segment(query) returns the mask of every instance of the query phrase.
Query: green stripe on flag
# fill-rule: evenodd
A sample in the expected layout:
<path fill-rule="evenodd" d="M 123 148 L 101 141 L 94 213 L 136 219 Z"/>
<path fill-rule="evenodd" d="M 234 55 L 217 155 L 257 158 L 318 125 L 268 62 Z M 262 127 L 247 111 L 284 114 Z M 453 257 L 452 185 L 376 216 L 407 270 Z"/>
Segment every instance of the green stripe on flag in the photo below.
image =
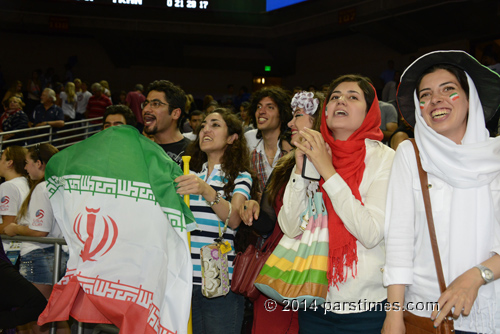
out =
<path fill-rule="evenodd" d="M 63 185 L 66 191 L 91 191 L 95 193 L 103 193 L 113 196 L 125 196 L 156 201 L 163 208 L 170 208 L 182 212 L 185 218 L 185 224 L 189 225 L 195 222 L 193 215 L 181 197 L 176 192 L 175 178 L 183 174 L 180 168 L 164 151 L 160 146 L 142 135 L 133 127 L 126 125 L 112 127 L 100 132 L 81 142 L 66 148 L 52 157 L 46 167 L 45 177 L 48 182 L 49 194 L 52 194 Z M 72 188 L 71 177 L 78 176 L 79 185 Z M 114 180 L 114 185 L 96 182 L 100 180 Z M 99 188 L 99 184 L 105 184 L 104 188 Z M 118 190 L 112 189 L 118 186 Z M 121 188 L 123 192 L 117 191 Z"/>

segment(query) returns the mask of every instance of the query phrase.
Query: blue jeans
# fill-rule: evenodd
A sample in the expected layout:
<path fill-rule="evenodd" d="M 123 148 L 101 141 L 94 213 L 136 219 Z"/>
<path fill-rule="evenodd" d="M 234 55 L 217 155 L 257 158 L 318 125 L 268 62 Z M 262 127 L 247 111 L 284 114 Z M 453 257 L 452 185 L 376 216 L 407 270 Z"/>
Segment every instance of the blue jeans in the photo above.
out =
<path fill-rule="evenodd" d="M 343 314 L 327 311 L 322 307 L 318 307 L 316 311 L 309 309 L 299 311 L 298 317 L 299 319 L 299 329 L 301 334 L 307 334 L 332 333 L 339 334 L 343 333 L 348 334 L 380 334 L 385 319 L 386 313 L 383 307 L 377 310 L 366 311 L 359 313 L 351 313 Z"/>
<path fill-rule="evenodd" d="M 240 334 L 242 326 L 244 314 L 244 304 L 245 300 L 243 296 L 236 294 L 231 291 L 225 296 L 210 299 L 203 296 L 201 290 L 201 285 L 193 285 L 192 312 L 193 334 Z"/>
<path fill-rule="evenodd" d="M 54 253 L 54 246 L 49 246 L 51 247 L 36 249 L 22 256 L 19 271 L 24 278 L 33 283 L 40 284 L 53 285 Z M 68 254 L 61 250 L 61 258 L 59 279 L 64 276 L 68 259 Z"/>

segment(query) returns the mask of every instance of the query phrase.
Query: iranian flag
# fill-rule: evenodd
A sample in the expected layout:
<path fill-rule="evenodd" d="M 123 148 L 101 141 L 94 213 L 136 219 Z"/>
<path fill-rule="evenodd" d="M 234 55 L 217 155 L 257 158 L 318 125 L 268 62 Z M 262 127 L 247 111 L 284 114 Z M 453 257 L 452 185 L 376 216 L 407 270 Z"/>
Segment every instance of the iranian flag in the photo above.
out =
<path fill-rule="evenodd" d="M 54 288 L 47 307 L 39 318 L 38 323 L 66 320 L 70 315 L 81 322 L 94 323 L 112 323 L 119 327 L 122 334 L 153 333 L 186 333 L 191 301 L 192 279 L 192 265 L 187 240 L 187 232 L 195 227 L 194 219 L 190 210 L 176 192 L 173 180 L 182 173 L 178 165 L 169 158 L 159 146 L 143 136 L 130 126 L 117 126 L 103 131 L 82 142 L 65 149 L 51 158 L 46 170 L 47 187 L 55 216 L 69 247 L 69 258 L 66 274 Z"/>

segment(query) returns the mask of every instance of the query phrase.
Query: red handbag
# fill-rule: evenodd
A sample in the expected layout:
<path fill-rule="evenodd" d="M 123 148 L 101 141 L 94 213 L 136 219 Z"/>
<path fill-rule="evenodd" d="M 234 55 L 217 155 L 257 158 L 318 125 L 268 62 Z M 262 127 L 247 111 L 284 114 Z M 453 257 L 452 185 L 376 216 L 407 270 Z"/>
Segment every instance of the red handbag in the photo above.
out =
<path fill-rule="evenodd" d="M 255 286 L 254 283 L 260 271 L 275 248 L 281 239 L 283 235 L 278 225 L 275 228 L 271 235 L 260 248 L 258 248 L 251 244 L 246 248 L 245 252 L 239 252 L 236 256 L 233 262 L 233 272 L 231 284 L 231 290 L 235 293 L 243 295 L 253 302 L 258 298 L 261 293 Z"/>

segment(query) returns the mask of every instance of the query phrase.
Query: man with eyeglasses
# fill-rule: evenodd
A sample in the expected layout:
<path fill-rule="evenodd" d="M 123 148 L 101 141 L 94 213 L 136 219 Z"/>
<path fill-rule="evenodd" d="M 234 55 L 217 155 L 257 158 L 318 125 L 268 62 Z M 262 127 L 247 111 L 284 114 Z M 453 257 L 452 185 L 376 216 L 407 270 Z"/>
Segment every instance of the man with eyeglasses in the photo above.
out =
<path fill-rule="evenodd" d="M 191 141 L 184 137 L 180 131 L 180 119 L 186 104 L 186 97 L 185 93 L 181 88 L 166 80 L 158 80 L 149 84 L 147 91 L 147 96 L 142 105 L 142 113 L 144 124 L 144 128 L 143 132 L 161 146 L 167 154 L 178 164 L 182 167 L 182 157 L 185 153 L 186 147 Z"/>

